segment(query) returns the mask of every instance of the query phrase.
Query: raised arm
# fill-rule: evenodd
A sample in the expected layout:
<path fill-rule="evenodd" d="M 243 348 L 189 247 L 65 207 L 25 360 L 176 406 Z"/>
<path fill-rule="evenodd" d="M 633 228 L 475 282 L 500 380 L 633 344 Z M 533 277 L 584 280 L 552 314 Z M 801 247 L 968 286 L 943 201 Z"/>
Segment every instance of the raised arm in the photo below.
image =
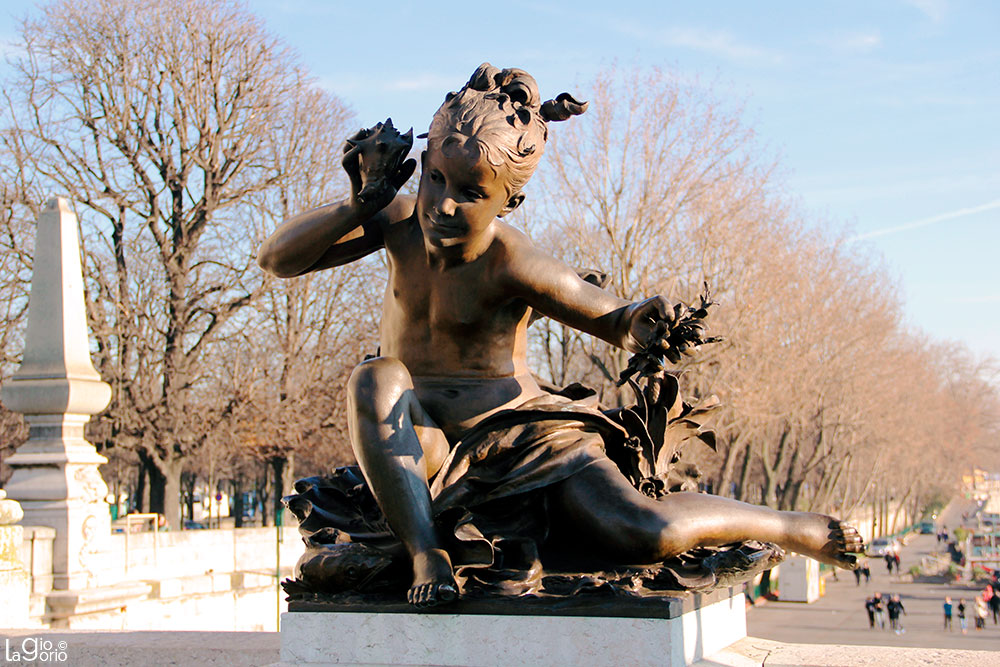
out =
<path fill-rule="evenodd" d="M 342 163 L 351 180 L 351 196 L 344 201 L 325 205 L 285 220 L 262 245 L 258 253 L 258 263 L 265 270 L 279 277 L 292 277 L 354 261 L 384 247 L 383 230 L 387 225 L 410 216 L 414 206 L 413 197 L 397 197 L 398 190 L 414 171 L 415 160 L 404 160 L 409 144 L 398 148 L 398 154 L 387 160 L 383 151 L 379 163 L 365 165 L 359 142 L 372 135 L 376 128 L 360 131 L 345 143 Z"/>
<path fill-rule="evenodd" d="M 283 222 L 262 245 L 258 254 L 258 263 L 265 270 L 279 277 L 288 278 L 354 261 L 383 247 L 383 227 L 396 219 L 406 218 L 413 209 L 412 197 L 398 197 L 384 209 L 372 211 L 370 204 L 361 205 L 348 200 L 322 206 L 293 217 Z"/>

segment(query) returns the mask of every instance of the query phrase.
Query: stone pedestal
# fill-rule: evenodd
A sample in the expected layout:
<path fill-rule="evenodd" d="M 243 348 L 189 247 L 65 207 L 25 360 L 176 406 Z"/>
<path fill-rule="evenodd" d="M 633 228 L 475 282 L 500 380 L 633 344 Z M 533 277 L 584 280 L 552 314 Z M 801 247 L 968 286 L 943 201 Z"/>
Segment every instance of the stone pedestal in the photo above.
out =
<path fill-rule="evenodd" d="M 0 628 L 27 628 L 29 612 L 30 578 L 19 558 L 19 551 L 23 542 L 23 527 L 13 524 L 21 519 L 22 513 L 18 503 L 6 499 L 5 491 L 0 488 Z"/>
<path fill-rule="evenodd" d="M 462 602 L 431 613 L 417 613 L 398 606 L 398 612 L 362 608 L 352 612 L 346 607 L 292 602 L 281 620 L 281 658 L 283 664 L 491 666 L 524 665 L 687 665 L 719 651 L 746 636 L 745 599 L 731 589 L 711 594 L 662 599 L 660 607 L 643 600 L 638 604 L 627 598 L 598 599 L 599 604 L 586 600 L 576 609 L 572 600 L 547 605 L 543 600 L 526 600 L 519 613 L 510 604 L 492 605 L 484 601 Z"/>
<path fill-rule="evenodd" d="M 820 573 L 818 561 L 801 555 L 790 554 L 782 564 L 779 581 L 780 599 L 784 601 L 804 602 L 810 603 L 820 599 Z"/>
<path fill-rule="evenodd" d="M 110 387 L 102 381 L 90 361 L 76 218 L 64 199 L 50 199 L 39 219 L 23 361 L 14 378 L 3 386 L 3 401 L 10 409 L 23 413 L 29 425 L 29 439 L 7 462 L 13 472 L 5 490 L 22 504 L 27 525 L 48 526 L 56 530 L 53 558 L 53 586 L 63 590 L 86 587 L 92 578 L 89 561 L 110 532 L 109 508 L 105 500 L 107 489 L 97 467 L 107 461 L 83 438 L 86 421 L 109 404 Z"/>

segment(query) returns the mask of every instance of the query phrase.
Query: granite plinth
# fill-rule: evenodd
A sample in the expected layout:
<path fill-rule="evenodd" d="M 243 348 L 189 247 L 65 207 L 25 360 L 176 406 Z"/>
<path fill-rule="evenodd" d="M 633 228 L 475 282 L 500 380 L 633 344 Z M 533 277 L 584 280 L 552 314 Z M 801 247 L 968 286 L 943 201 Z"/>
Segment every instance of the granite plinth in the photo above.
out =
<path fill-rule="evenodd" d="M 281 663 L 294 664 L 488 666 L 517 665 L 687 665 L 723 649 L 747 635 L 744 594 L 728 589 L 705 595 L 634 599 L 630 598 L 495 600 L 470 600 L 420 613 L 403 605 L 373 605 L 363 609 L 356 605 L 293 601 L 281 622 Z"/>

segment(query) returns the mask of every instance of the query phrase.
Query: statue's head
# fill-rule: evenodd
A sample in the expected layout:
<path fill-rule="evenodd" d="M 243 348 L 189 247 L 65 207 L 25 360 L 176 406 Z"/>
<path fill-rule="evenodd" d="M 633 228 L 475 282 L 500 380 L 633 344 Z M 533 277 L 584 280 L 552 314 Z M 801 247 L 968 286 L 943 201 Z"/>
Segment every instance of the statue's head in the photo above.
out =
<path fill-rule="evenodd" d="M 455 151 L 474 146 L 496 172 L 505 172 L 508 196 L 518 193 L 534 172 L 544 149 L 548 134 L 547 125 L 549 121 L 564 120 L 585 111 L 587 104 L 578 102 L 566 93 L 544 103 L 540 101 L 537 84 L 532 76 L 519 68 L 499 69 L 484 62 L 460 91 L 449 93 L 433 118 L 428 134 L 428 150 Z"/>

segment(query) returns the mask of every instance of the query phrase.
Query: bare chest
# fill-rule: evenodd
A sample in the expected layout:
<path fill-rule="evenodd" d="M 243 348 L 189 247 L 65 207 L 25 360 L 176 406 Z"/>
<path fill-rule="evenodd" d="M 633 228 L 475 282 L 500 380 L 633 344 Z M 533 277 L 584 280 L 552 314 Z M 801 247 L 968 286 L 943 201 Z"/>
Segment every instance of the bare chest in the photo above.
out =
<path fill-rule="evenodd" d="M 508 305 L 504 296 L 491 281 L 488 271 L 479 266 L 465 265 L 443 271 L 429 269 L 425 257 L 404 256 L 393 258 L 386 298 L 386 307 L 394 313 L 398 324 L 407 327 L 424 328 L 435 337 L 459 337 L 497 333 L 505 327 L 510 327 Z"/>

